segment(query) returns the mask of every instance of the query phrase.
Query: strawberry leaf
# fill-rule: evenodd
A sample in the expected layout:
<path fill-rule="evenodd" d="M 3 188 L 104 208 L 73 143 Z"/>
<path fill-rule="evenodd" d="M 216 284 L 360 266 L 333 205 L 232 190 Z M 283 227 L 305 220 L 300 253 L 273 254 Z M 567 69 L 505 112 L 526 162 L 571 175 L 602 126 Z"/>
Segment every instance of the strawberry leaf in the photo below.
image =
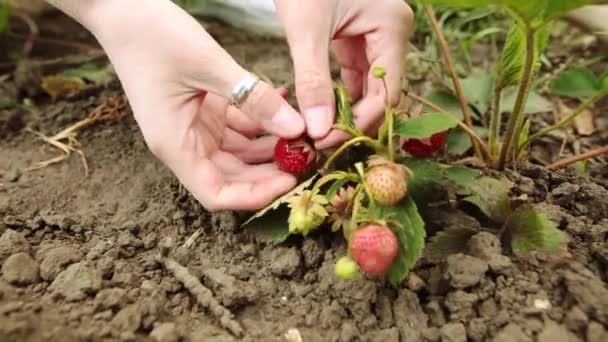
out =
<path fill-rule="evenodd" d="M 518 255 L 526 255 L 533 251 L 540 251 L 550 253 L 555 253 L 561 251 L 565 243 L 565 236 L 557 227 L 555 223 L 548 219 L 544 213 L 533 207 L 519 207 L 508 219 L 506 225 L 511 237 L 511 247 L 514 253 Z"/>
<path fill-rule="evenodd" d="M 587 98 L 596 94 L 601 88 L 601 80 L 589 69 L 582 66 L 573 66 L 558 73 L 552 81 L 550 85 L 550 88 L 553 93 L 564 96 L 578 98 Z"/>
<path fill-rule="evenodd" d="M 290 209 L 285 205 L 283 205 L 278 208 L 269 212 L 265 215 L 258 218 L 250 222 L 246 225 L 246 229 L 254 234 L 259 241 L 266 243 L 274 242 L 278 244 L 284 242 L 290 235 L 288 220 Z"/>
<path fill-rule="evenodd" d="M 388 280 L 393 286 L 397 286 L 406 278 L 410 271 L 415 265 L 423 250 L 426 236 L 425 226 L 414 201 L 408 196 L 398 204 L 392 207 L 378 206 L 374 208 L 378 217 L 387 217 L 392 222 L 397 223 L 389 224 L 395 233 L 399 241 L 399 252 L 388 272 Z"/>
<path fill-rule="evenodd" d="M 511 212 L 508 195 L 509 189 L 505 182 L 489 177 L 482 177 L 467 185 L 467 189 L 471 195 L 463 199 L 465 201 L 475 205 L 489 218 L 495 222 L 500 223 L 504 223 Z"/>
<path fill-rule="evenodd" d="M 425 245 L 424 257 L 432 262 L 440 262 L 452 254 L 463 253 L 466 251 L 468 242 L 472 236 L 479 232 L 478 230 L 466 227 L 452 227 L 439 232 L 429 239 L 429 242 Z"/>
<path fill-rule="evenodd" d="M 428 138 L 437 133 L 445 131 L 454 127 L 457 125 L 457 121 L 452 115 L 445 113 L 429 113 L 404 121 L 399 121 L 395 123 L 394 132 L 395 134 L 405 138 L 423 139 Z"/>
<path fill-rule="evenodd" d="M 463 154 L 467 151 L 472 147 L 471 139 L 469 135 L 462 129 L 460 127 L 450 130 L 446 139 L 447 151 L 450 155 L 459 156 Z M 479 126 L 473 126 L 473 130 L 475 130 L 478 135 L 483 138 L 483 137 L 487 136 L 487 129 L 483 127 Z"/>
<path fill-rule="evenodd" d="M 291 197 L 300 193 L 312 185 L 314 181 L 317 178 L 318 172 L 311 177 L 297 186 L 289 192 L 278 198 L 270 204 L 257 212 L 241 225 L 241 227 L 247 226 L 252 222 L 257 219 L 262 217 L 268 213 L 275 210 L 279 209 L 282 205 L 287 204 Z M 287 223 L 287 220 L 284 221 Z"/>

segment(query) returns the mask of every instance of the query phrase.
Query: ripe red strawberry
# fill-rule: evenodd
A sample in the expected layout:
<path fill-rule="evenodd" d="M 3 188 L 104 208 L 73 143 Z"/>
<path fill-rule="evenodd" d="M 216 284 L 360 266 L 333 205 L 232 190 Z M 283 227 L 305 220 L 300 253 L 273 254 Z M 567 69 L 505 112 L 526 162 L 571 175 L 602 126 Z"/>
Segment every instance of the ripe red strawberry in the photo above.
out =
<path fill-rule="evenodd" d="M 368 160 L 369 169 L 366 172 L 365 180 L 374 199 L 380 204 L 388 206 L 396 204 L 404 198 L 407 193 L 407 178 L 409 174 L 408 169 L 402 165 L 387 160 L 381 157 L 373 156 Z"/>
<path fill-rule="evenodd" d="M 362 228 L 356 230 L 352 233 L 350 243 L 350 253 L 361 269 L 370 276 L 375 276 L 386 272 L 397 255 L 398 251 L 398 242 L 396 237 L 392 230 L 385 225 L 377 224 L 369 224 Z"/>
<path fill-rule="evenodd" d="M 447 136 L 447 131 L 443 131 L 435 134 L 427 139 L 409 139 L 404 142 L 402 146 L 403 149 L 412 155 L 416 157 L 425 157 L 430 155 L 442 147 L 445 143 Z"/>
<path fill-rule="evenodd" d="M 295 139 L 288 139 L 280 138 L 275 146 L 274 153 L 275 162 L 279 169 L 290 174 L 298 176 L 303 176 L 311 172 L 316 165 L 316 161 L 317 153 L 313 146 L 303 136 Z"/>

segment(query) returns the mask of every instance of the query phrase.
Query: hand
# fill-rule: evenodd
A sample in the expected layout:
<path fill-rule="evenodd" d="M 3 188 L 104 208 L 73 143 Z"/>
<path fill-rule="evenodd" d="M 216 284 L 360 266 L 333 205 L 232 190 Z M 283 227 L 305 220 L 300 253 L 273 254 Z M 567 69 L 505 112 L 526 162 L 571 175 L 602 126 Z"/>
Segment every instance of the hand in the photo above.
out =
<path fill-rule="evenodd" d="M 384 68 L 387 73 L 388 103 L 393 106 L 397 105 L 401 98 L 401 82 L 405 61 L 406 45 L 413 21 L 413 11 L 403 0 L 313 0 L 307 1 L 275 0 L 278 15 L 284 27 L 294 63 L 297 101 L 307 124 L 307 133 L 316 140 L 316 147 L 320 149 L 330 147 L 348 138 L 347 134 L 341 131 L 331 130 L 335 115 L 335 103 L 330 72 L 329 53 L 330 47 L 341 67 L 341 77 L 356 103 L 353 108 L 356 125 L 365 132 L 372 132 L 378 128 L 383 118 L 384 107 L 387 99 L 382 81 L 374 78 L 370 70 L 376 66 Z"/>
<path fill-rule="evenodd" d="M 145 140 L 153 154 L 166 164 L 199 202 L 209 210 L 253 210 L 261 208 L 296 185 L 295 177 L 280 171 L 271 163 L 263 163 L 272 158 L 276 136 L 290 138 L 300 136 L 304 131 L 304 121 L 298 113 L 288 105 L 281 93 L 259 81 L 240 110 L 227 104 L 234 86 L 248 74 L 203 30 L 198 22 L 169 0 L 105 0 L 81 13 L 82 22 L 93 32 L 107 53 L 121 81 Z M 276 135 L 254 139 L 262 130 Z"/>

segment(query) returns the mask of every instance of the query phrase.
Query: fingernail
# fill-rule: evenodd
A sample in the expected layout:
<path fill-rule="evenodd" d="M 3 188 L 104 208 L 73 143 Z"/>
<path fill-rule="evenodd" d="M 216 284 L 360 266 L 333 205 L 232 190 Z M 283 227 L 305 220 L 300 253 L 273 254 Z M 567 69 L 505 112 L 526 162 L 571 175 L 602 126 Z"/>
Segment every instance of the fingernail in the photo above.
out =
<path fill-rule="evenodd" d="M 309 136 L 314 139 L 318 139 L 324 137 L 328 133 L 331 128 L 332 124 L 332 119 L 330 107 L 326 106 L 316 106 L 308 109 L 304 111 L 304 116 L 306 120 L 308 133 Z"/>
<path fill-rule="evenodd" d="M 276 130 L 275 134 L 279 134 L 282 136 L 299 136 L 304 130 L 304 122 L 301 116 L 297 112 L 287 105 L 282 105 L 279 110 L 271 120 L 271 124 Z"/>

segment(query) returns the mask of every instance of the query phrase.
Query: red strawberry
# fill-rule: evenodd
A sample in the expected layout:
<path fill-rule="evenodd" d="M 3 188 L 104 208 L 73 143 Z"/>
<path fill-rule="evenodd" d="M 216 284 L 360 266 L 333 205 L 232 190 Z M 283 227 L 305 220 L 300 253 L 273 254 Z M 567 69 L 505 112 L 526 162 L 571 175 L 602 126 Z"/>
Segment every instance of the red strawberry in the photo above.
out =
<path fill-rule="evenodd" d="M 371 276 L 379 275 L 387 271 L 396 256 L 398 252 L 398 242 L 396 237 L 392 230 L 385 225 L 375 224 L 369 224 L 362 228 L 355 230 L 352 234 L 350 244 L 350 253 L 361 269 L 366 273 Z"/>
<path fill-rule="evenodd" d="M 301 176 L 305 175 L 311 172 L 316 165 L 316 158 L 317 154 L 315 149 L 307 140 L 304 136 L 294 139 L 288 139 L 280 138 L 275 146 L 274 153 L 275 162 L 279 169 L 292 175 Z"/>
<path fill-rule="evenodd" d="M 403 149 L 412 155 L 416 157 L 425 157 L 430 155 L 442 147 L 445 143 L 447 135 L 447 131 L 443 131 L 435 134 L 428 139 L 409 139 L 404 142 L 402 146 Z"/>

